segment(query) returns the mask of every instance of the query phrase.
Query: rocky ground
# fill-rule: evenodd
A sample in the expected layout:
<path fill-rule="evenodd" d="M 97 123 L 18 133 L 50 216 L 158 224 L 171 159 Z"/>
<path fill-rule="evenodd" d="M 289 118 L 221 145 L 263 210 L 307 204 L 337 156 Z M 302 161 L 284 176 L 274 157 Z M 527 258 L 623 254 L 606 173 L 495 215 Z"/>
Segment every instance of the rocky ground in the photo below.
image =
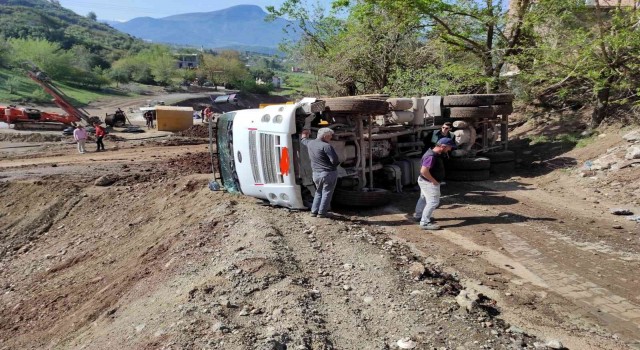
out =
<path fill-rule="evenodd" d="M 396 195 L 390 206 L 365 211 L 336 207 L 336 220 L 312 218 L 307 213 L 269 207 L 251 198 L 208 190 L 211 163 L 201 125 L 181 135 L 147 138 L 126 134 L 107 142 L 107 152 L 78 155 L 69 139 L 22 134 L 0 135 L 0 349 L 528 349 L 637 349 L 640 345 L 640 275 L 640 224 L 626 218 L 639 214 L 637 165 L 584 169 L 584 163 L 609 152 L 623 158 L 637 143 L 622 138 L 633 129 L 616 132 L 616 139 L 596 138 L 593 144 L 579 149 L 551 151 L 543 148 L 518 149 L 520 164 L 514 177 L 474 183 L 448 183 L 443 190 L 443 204 L 435 214 L 443 230 L 427 234 L 404 216 L 412 211 L 418 193 L 410 189 Z M 613 215 L 611 208 L 627 209 L 635 215 Z"/>

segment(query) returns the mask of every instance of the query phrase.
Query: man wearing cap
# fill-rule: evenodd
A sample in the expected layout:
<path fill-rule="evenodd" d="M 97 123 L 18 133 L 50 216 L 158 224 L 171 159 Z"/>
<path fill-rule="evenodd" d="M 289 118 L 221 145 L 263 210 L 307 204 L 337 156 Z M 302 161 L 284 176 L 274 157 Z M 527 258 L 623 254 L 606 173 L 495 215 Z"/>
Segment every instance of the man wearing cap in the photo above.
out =
<path fill-rule="evenodd" d="M 332 129 L 328 128 L 320 128 L 317 133 L 316 139 L 309 141 L 310 130 L 303 130 L 301 137 L 301 143 L 307 147 L 311 163 L 313 180 L 316 187 L 316 191 L 311 209 L 311 216 L 314 217 L 326 218 L 330 217 L 328 211 L 338 178 L 337 167 L 340 162 L 334 148 L 329 143 L 334 133 Z"/>
<path fill-rule="evenodd" d="M 445 171 L 443 162 L 441 156 L 455 148 L 455 143 L 451 138 L 445 137 L 438 140 L 433 148 L 428 150 L 423 156 L 421 164 L 420 175 L 418 180 L 418 184 L 421 190 L 421 197 L 424 197 L 426 204 L 422 210 L 422 215 L 420 221 L 420 227 L 425 230 L 437 230 L 441 228 L 438 225 L 434 224 L 432 216 L 434 211 L 438 206 L 440 201 L 440 184 L 445 176 Z M 421 204 L 419 200 L 416 206 L 416 213 L 421 205 Z"/>

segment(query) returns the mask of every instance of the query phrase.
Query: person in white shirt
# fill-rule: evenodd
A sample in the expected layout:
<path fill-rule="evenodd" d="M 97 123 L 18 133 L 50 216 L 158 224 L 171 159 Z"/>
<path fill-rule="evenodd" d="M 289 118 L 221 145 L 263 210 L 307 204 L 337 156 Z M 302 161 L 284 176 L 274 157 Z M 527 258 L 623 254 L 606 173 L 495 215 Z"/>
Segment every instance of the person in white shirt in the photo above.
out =
<path fill-rule="evenodd" d="M 78 150 L 80 154 L 84 154 L 85 152 L 85 144 L 87 137 L 87 133 L 83 126 L 82 125 L 78 125 L 74 131 L 73 134 L 74 138 L 77 143 Z"/>

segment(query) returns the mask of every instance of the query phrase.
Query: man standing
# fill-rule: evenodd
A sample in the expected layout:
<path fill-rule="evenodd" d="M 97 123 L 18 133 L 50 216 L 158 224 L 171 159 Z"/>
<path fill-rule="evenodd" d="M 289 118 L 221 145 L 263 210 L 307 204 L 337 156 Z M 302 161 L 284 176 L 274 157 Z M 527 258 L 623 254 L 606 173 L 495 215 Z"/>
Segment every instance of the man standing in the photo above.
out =
<path fill-rule="evenodd" d="M 74 138 L 77 143 L 77 147 L 80 154 L 84 154 L 85 152 L 85 144 L 87 137 L 87 133 L 83 126 L 82 125 L 78 125 L 75 129 L 73 133 Z"/>
<path fill-rule="evenodd" d="M 328 211 L 337 181 L 337 167 L 340 162 L 334 148 L 329 143 L 334 133 L 330 128 L 322 128 L 318 130 L 316 139 L 312 140 L 308 139 L 310 132 L 309 130 L 304 130 L 301 135 L 301 143 L 307 147 L 311 162 L 313 180 L 316 187 L 316 190 L 311 210 L 311 217 L 330 218 Z"/>
<path fill-rule="evenodd" d="M 106 133 L 104 128 L 98 123 L 94 123 L 96 140 L 97 148 L 96 152 L 103 151 L 105 150 L 105 145 L 104 147 L 103 139 Z"/>
<path fill-rule="evenodd" d="M 448 122 L 446 122 L 442 125 L 440 130 L 435 130 L 432 134 L 432 136 L 430 142 L 429 147 L 432 147 L 436 145 L 438 140 L 445 137 L 449 138 L 453 140 L 456 139 L 451 130 L 452 128 L 452 123 Z"/>
<path fill-rule="evenodd" d="M 455 148 L 455 142 L 450 138 L 445 137 L 438 140 L 433 148 L 429 150 L 423 155 L 418 183 L 421 190 L 421 196 L 426 201 L 420 221 L 420 228 L 427 230 L 437 230 L 441 228 L 433 222 L 432 217 L 434 210 L 438 207 L 440 200 L 440 182 L 445 178 L 445 171 L 443 162 L 440 156 Z M 419 200 L 417 207 L 421 205 Z"/>

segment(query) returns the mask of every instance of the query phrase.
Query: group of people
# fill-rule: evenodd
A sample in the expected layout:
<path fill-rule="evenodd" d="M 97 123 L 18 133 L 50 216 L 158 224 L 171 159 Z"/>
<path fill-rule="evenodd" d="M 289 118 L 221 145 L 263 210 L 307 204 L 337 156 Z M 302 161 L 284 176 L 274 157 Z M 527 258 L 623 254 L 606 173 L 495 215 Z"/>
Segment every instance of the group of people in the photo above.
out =
<path fill-rule="evenodd" d="M 84 127 L 84 126 L 80 124 L 74 129 L 73 136 L 77 144 L 79 154 L 83 154 L 86 152 L 85 145 L 86 141 L 88 137 L 88 133 Z M 96 152 L 104 151 L 105 147 L 103 141 L 103 139 L 106 134 L 105 128 L 98 123 L 94 123 L 96 142 L 97 147 Z"/>
<path fill-rule="evenodd" d="M 452 136 L 450 123 L 445 123 L 440 130 L 434 131 L 431 141 L 434 147 L 428 148 L 422 157 L 418 183 L 421 193 L 415 209 L 414 219 L 419 220 L 421 228 L 425 230 L 437 230 L 441 228 L 434 223 L 433 213 L 440 203 L 440 187 L 445 175 L 444 163 L 442 157 L 452 150 L 456 148 L 456 144 Z M 307 147 L 311 163 L 313 180 L 316 187 L 311 212 L 311 217 L 330 218 L 328 211 L 337 182 L 338 176 L 337 168 L 340 162 L 336 152 L 329 142 L 333 138 L 334 131 L 329 128 L 320 128 L 317 133 L 316 139 L 309 140 L 310 130 L 303 130 L 301 136 L 301 143 Z"/>

